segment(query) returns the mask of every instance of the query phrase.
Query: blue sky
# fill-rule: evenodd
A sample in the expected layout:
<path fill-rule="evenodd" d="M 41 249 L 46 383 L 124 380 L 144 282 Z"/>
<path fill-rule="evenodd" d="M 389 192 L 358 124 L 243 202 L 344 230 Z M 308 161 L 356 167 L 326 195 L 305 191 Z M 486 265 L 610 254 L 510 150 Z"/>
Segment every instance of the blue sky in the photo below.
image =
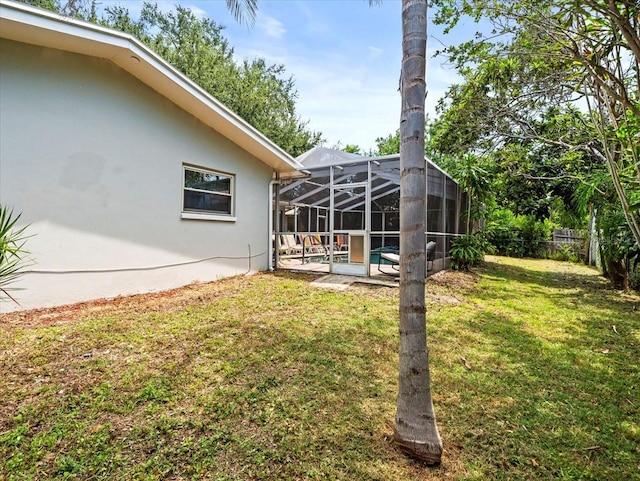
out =
<path fill-rule="evenodd" d="M 401 56 L 401 5 L 399 0 L 385 0 L 381 4 L 370 6 L 368 0 L 259 0 L 256 22 L 252 28 L 237 23 L 228 11 L 224 0 L 173 0 L 156 2 L 162 9 L 170 9 L 178 3 L 225 26 L 224 34 L 234 48 L 237 59 L 263 57 L 270 63 L 284 64 L 288 74 L 294 77 L 299 96 L 297 103 L 299 115 L 309 122 L 308 128 L 322 132 L 327 146 L 331 147 L 338 142 L 358 145 L 365 150 L 375 147 L 375 139 L 395 132 L 398 128 L 400 111 L 400 95 L 398 90 Z M 457 79 L 455 71 L 443 64 L 443 60 L 429 58 L 427 77 L 427 113 L 433 119 L 437 100 L 443 96 L 447 87 Z M 459 43 L 460 36 L 444 36 L 438 27 L 428 24 L 428 50 L 432 51 L 444 44 Z M 134 16 L 139 12 L 141 1 L 103 1 L 102 5 L 117 3 L 127 6 Z"/>

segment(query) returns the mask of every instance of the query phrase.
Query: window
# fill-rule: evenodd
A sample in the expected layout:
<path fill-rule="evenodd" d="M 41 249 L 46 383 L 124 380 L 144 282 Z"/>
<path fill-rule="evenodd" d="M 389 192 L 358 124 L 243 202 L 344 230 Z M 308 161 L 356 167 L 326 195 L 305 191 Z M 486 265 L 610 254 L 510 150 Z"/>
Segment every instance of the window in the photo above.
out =
<path fill-rule="evenodd" d="M 194 167 L 184 166 L 183 201 L 183 218 L 213 218 L 217 216 L 232 216 L 234 209 L 233 201 L 234 183 L 234 176 L 217 172 Z M 208 217 L 197 216 L 203 214 Z M 196 214 L 193 217 L 187 214 Z"/>

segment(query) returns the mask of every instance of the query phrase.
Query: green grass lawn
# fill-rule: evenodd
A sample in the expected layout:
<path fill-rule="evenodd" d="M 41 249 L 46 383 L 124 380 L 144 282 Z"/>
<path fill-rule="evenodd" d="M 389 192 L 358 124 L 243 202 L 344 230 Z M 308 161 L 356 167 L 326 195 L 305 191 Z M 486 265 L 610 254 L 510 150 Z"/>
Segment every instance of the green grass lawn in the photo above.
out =
<path fill-rule="evenodd" d="M 342 293 L 310 287 L 313 276 L 285 273 L 240 277 L 169 292 L 26 314 L 7 314 L 0 318 L 0 479 L 333 480 L 483 480 L 487 479 L 640 480 L 640 297 L 611 290 L 595 270 L 582 266 L 551 261 L 491 257 L 475 274 L 441 273 L 428 282 L 428 329 L 435 408 L 444 445 L 443 464 L 431 469 L 406 459 L 391 443 L 395 405 L 397 360 L 397 288 L 354 286 Z"/>

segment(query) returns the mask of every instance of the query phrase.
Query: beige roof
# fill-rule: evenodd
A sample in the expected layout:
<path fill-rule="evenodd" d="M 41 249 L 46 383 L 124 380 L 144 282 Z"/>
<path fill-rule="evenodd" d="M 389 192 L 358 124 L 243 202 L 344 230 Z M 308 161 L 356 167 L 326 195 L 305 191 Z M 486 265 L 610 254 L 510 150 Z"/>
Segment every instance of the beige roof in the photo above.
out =
<path fill-rule="evenodd" d="M 23 4 L 4 0 L 0 0 L 0 37 L 20 42 L 106 59 L 117 65 L 159 93 L 275 170 L 283 173 L 295 171 L 301 167 L 299 163 L 274 143 L 138 40 L 129 34 L 59 15 L 55 13 Z"/>

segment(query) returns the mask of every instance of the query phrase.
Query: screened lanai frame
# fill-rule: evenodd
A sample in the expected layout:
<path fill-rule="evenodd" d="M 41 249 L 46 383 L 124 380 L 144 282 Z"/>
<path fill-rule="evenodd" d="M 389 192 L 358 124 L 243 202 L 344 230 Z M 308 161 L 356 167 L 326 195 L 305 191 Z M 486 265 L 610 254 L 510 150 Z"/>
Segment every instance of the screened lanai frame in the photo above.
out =
<path fill-rule="evenodd" d="M 399 224 L 400 163 L 399 154 L 377 157 L 368 157 L 317 147 L 297 159 L 306 169 L 302 172 L 282 180 L 275 190 L 274 215 L 274 265 L 279 268 L 301 268 L 333 273 L 369 276 L 398 273 L 380 256 L 380 252 L 397 252 L 400 237 Z M 426 242 L 435 242 L 435 249 L 430 253 L 427 269 L 432 274 L 448 267 L 451 241 L 465 232 L 465 224 L 462 210 L 466 204 L 463 192 L 451 177 L 425 157 L 427 171 Z"/>

